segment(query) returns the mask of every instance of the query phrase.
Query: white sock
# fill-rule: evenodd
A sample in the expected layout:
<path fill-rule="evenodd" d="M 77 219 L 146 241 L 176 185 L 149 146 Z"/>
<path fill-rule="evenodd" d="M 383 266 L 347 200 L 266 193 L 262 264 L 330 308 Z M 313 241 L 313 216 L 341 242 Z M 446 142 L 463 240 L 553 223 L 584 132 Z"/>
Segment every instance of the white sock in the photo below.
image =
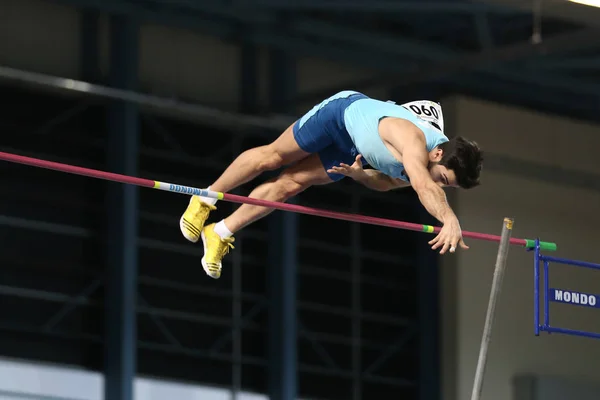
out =
<path fill-rule="evenodd" d="M 218 200 L 216 199 L 200 196 L 199 196 L 201 200 L 205 203 L 210 205 L 214 205 L 216 204 Z M 206 188 L 206 190 L 210 190 L 210 186 Z"/>
<path fill-rule="evenodd" d="M 216 224 L 214 228 L 214 232 L 219 235 L 222 239 L 225 239 L 230 237 L 234 234 L 226 227 L 224 220 L 222 220 Z"/>

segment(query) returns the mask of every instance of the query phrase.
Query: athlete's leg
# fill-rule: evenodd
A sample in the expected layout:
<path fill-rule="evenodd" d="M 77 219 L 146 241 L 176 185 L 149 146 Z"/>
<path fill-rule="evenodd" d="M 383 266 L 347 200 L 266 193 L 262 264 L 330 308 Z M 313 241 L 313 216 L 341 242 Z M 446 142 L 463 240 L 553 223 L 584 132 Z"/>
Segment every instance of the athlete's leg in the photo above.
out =
<path fill-rule="evenodd" d="M 205 254 L 202 260 L 202 264 L 207 274 L 215 279 L 220 277 L 221 271 L 221 260 L 232 245 L 233 239 L 232 235 L 244 227 L 271 213 L 274 209 L 246 204 L 242 204 L 237 210 L 224 220 L 216 224 L 212 224 L 205 227 L 202 232 Z M 294 165 L 284 170 L 279 176 L 268 181 L 254 189 L 249 197 L 273 201 L 284 202 L 311 186 L 326 184 L 333 182 L 325 170 L 318 154 L 313 154 Z"/>
<path fill-rule="evenodd" d="M 293 125 L 289 127 L 272 143 L 245 151 L 236 158 L 215 182 L 209 186 L 210 190 L 221 192 L 227 192 L 253 179 L 263 172 L 276 169 L 307 157 L 313 149 L 308 147 L 301 148 L 297 140 L 298 124 L 296 124 L 296 133 Z M 188 206 L 180 220 L 180 229 L 184 237 L 188 240 L 195 243 L 199 240 L 200 234 L 211 211 L 215 210 L 216 199 L 192 196 Z M 325 135 L 319 142 L 312 140 L 318 146 L 322 146 L 323 139 L 328 139 Z M 313 130 L 311 133 L 321 134 L 321 132 Z M 314 135 L 309 137 L 313 139 Z"/>
<path fill-rule="evenodd" d="M 286 130 L 278 139 L 268 145 L 255 148 L 242 153 L 209 188 L 214 191 L 221 192 L 228 192 L 249 181 L 264 171 L 273 170 L 288 164 L 305 159 L 311 154 L 320 153 L 332 145 L 340 134 L 340 129 L 343 124 L 343 111 L 348 98 L 356 92 L 341 92 L 315 106 L 300 119 Z M 187 240 L 194 242 L 198 240 L 210 212 L 215 209 L 216 200 L 192 195 L 189 206 L 180 219 L 180 228 L 182 233 Z M 347 132 L 341 134 L 351 143 Z"/>
<path fill-rule="evenodd" d="M 326 184 L 333 182 L 327 174 L 317 154 L 314 154 L 282 172 L 279 176 L 259 186 L 252 191 L 248 197 L 272 201 L 284 202 L 311 186 Z M 232 234 L 255 221 L 266 216 L 274 210 L 269 208 L 251 205 L 247 204 L 243 204 L 232 214 L 224 220 L 225 225 Z"/>
<path fill-rule="evenodd" d="M 294 137 L 293 129 L 293 125 L 285 130 L 276 140 L 269 144 L 248 150 L 240 154 L 214 183 L 210 185 L 211 190 L 219 192 L 228 192 L 253 179 L 263 172 L 274 170 L 302 159 L 310 155 L 300 147 Z"/>

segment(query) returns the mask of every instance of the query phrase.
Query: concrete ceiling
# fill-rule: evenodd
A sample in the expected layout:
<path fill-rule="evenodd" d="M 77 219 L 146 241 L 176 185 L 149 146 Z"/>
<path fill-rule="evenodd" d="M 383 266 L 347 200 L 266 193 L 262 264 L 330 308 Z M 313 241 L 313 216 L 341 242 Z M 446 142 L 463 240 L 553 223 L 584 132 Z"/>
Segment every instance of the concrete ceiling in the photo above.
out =
<path fill-rule="evenodd" d="M 537 8 L 541 10 L 541 14 L 546 17 L 554 17 L 579 24 L 583 24 L 587 26 L 600 26 L 600 8 L 583 5 L 566 0 L 533 0 L 529 1 L 513 0 L 473 0 L 483 4 L 492 5 L 503 6 L 522 10 L 526 12 L 530 12 Z"/>
<path fill-rule="evenodd" d="M 524 1 L 510 0 L 235 0 L 51 0 L 76 6 L 130 15 L 157 23 L 184 27 L 233 41 L 250 43 L 275 48 L 292 53 L 325 58 L 373 69 L 373 77 L 360 82 L 349 82 L 342 86 L 364 90 L 376 86 L 383 86 L 412 95 L 440 95 L 459 92 L 482 96 L 498 101 L 599 121 L 600 87 L 600 9 L 576 4 L 563 0 Z M 532 40 L 537 18 L 531 11 L 541 3 L 541 44 Z M 332 87 L 321 93 L 311 93 L 298 101 L 318 99 L 342 87 Z"/>

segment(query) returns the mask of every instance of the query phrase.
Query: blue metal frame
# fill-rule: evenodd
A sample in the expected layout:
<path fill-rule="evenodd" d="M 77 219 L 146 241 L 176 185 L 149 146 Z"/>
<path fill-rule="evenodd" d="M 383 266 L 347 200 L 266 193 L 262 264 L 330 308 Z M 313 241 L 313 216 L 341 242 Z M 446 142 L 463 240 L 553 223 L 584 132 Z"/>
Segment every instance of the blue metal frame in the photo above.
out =
<path fill-rule="evenodd" d="M 438 400 L 442 399 L 440 340 L 440 332 L 441 324 L 440 320 L 439 295 L 440 266 L 438 252 L 432 251 L 426 240 L 419 240 L 417 247 L 419 264 L 417 265 L 418 271 L 418 298 L 419 354 L 419 400 Z M 435 219 L 428 214 L 415 196 L 415 206 L 420 219 L 426 223 L 435 223 Z"/>
<path fill-rule="evenodd" d="M 568 304 L 588 306 L 596 308 L 600 308 L 600 295 L 590 294 L 568 290 L 564 290 L 567 294 L 572 294 L 578 301 L 560 301 L 551 294 L 558 290 L 562 291 L 564 289 L 549 288 L 550 280 L 549 276 L 550 266 L 550 262 L 560 264 L 600 271 L 600 264 L 583 261 L 574 260 L 544 255 L 540 253 L 539 239 L 535 241 L 534 256 L 534 331 L 536 336 L 539 336 L 540 332 L 554 333 L 558 333 L 577 336 L 600 339 L 600 333 L 558 327 L 550 325 L 550 302 L 560 302 Z M 543 263 L 544 276 L 543 283 L 543 323 L 540 323 L 540 263 Z M 579 298 L 586 299 L 585 304 L 579 301 Z"/>

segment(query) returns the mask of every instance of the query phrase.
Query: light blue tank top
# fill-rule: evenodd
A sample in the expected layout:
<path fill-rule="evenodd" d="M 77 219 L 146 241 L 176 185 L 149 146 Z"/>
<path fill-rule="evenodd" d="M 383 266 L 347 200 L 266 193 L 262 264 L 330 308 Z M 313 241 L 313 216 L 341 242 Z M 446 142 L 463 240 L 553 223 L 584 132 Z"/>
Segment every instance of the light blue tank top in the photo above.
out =
<path fill-rule="evenodd" d="M 379 134 L 378 128 L 380 120 L 385 117 L 393 117 L 405 119 L 413 123 L 422 130 L 425 136 L 427 151 L 431 151 L 437 146 L 449 140 L 442 131 L 403 106 L 370 98 L 356 100 L 345 110 L 344 117 L 346 128 L 358 151 L 369 164 L 374 168 L 391 177 L 409 181 L 404 172 L 404 166 L 392 154 L 385 145 Z"/>

